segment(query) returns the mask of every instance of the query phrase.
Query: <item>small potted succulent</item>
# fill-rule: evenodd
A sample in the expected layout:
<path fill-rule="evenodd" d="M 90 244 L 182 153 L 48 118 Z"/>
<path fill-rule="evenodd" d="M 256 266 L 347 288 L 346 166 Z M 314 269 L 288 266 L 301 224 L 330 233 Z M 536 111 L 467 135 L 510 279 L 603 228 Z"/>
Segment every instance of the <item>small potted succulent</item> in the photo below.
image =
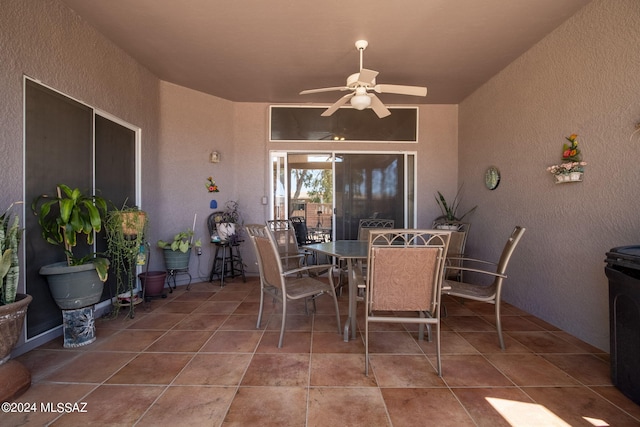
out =
<path fill-rule="evenodd" d="M 222 213 L 220 221 L 217 224 L 217 229 L 219 237 L 223 240 L 228 241 L 233 244 L 237 244 L 239 237 L 241 222 L 241 216 L 239 210 L 239 205 L 237 201 L 231 200 L 225 203 L 225 207 Z"/>
<path fill-rule="evenodd" d="M 159 240 L 156 245 L 163 250 L 166 268 L 168 270 L 183 270 L 188 269 L 190 256 L 192 247 L 200 247 L 201 243 L 200 239 L 194 240 L 194 231 L 190 228 L 185 231 L 180 232 L 174 236 L 172 241 Z"/>
<path fill-rule="evenodd" d="M 462 184 L 456 194 L 452 202 L 448 203 L 442 193 L 438 191 L 435 197 L 437 203 L 441 210 L 442 215 L 435 220 L 436 228 L 443 229 L 458 230 L 463 219 L 475 211 L 478 206 L 475 206 L 463 214 L 461 215 L 457 213 L 461 198 Z"/>

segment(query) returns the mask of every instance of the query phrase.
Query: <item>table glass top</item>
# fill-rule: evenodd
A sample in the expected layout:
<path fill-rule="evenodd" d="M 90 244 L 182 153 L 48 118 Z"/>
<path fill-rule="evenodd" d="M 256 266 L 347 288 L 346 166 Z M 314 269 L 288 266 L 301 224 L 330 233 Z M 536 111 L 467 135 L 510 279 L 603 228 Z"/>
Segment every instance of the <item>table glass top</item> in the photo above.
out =
<path fill-rule="evenodd" d="M 339 241 L 334 241 L 305 245 L 304 248 L 340 258 L 367 259 L 368 241 L 350 240 L 337 240 Z"/>

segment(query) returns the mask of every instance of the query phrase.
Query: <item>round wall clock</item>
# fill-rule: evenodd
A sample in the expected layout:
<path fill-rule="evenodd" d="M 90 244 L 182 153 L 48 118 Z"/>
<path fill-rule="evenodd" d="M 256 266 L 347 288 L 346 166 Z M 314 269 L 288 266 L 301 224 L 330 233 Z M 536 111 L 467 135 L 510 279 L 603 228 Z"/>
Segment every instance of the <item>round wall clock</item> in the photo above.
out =
<path fill-rule="evenodd" d="M 487 169 L 485 173 L 485 185 L 489 190 L 493 190 L 497 188 L 500 182 L 500 173 L 497 167 L 492 166 Z"/>

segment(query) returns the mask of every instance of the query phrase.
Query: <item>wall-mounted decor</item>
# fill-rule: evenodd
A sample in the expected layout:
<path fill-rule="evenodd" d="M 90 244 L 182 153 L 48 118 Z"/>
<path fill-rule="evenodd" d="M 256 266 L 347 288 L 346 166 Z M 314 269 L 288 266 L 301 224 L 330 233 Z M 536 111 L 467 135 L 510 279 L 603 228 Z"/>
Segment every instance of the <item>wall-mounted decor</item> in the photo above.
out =
<path fill-rule="evenodd" d="M 554 174 L 555 184 L 571 182 L 579 182 L 583 180 L 584 168 L 587 164 L 586 162 L 582 161 L 581 152 L 578 147 L 577 134 L 573 134 L 566 138 L 569 142 L 569 144 L 565 143 L 563 146 L 562 159 L 563 163 L 547 167 L 547 171 Z"/>
<path fill-rule="evenodd" d="M 497 188 L 500 182 L 501 177 L 499 169 L 495 166 L 491 166 L 486 170 L 485 175 L 485 185 L 489 190 L 493 190 Z"/>
<path fill-rule="evenodd" d="M 219 192 L 219 188 L 211 176 L 207 178 L 207 181 L 205 185 L 209 193 L 218 192 Z"/>

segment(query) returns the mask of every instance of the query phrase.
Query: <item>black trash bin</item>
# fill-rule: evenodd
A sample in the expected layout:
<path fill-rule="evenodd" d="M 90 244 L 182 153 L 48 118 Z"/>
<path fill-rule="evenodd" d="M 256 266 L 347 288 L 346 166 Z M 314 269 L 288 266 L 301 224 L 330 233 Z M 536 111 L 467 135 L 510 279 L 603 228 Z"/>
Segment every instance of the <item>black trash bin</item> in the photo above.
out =
<path fill-rule="evenodd" d="M 613 248 L 607 253 L 605 273 L 609 280 L 610 351 L 611 377 L 613 384 L 624 394 L 636 403 L 640 405 L 640 245 L 636 246 L 625 246 Z"/>

